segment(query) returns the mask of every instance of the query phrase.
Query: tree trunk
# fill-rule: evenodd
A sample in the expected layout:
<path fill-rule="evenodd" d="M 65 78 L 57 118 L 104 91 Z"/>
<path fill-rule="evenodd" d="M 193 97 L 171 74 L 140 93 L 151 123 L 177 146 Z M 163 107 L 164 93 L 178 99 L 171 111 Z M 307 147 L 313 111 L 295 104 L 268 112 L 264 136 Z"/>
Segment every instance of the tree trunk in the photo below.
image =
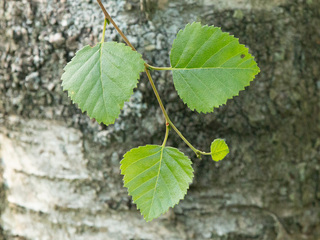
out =
<path fill-rule="evenodd" d="M 0 154 L 2 161 L 0 203 L 2 239 L 56 240 L 105 239 L 248 239 L 281 240 L 320 239 L 320 165 L 320 2 L 316 0 L 244 0 L 200 0 L 176 1 L 158 0 L 104 1 L 105 6 L 132 43 L 149 63 L 156 66 L 169 66 L 169 52 L 176 33 L 189 22 L 200 21 L 204 24 L 219 26 L 239 38 L 256 58 L 261 72 L 246 90 L 213 113 L 205 115 L 190 111 L 179 98 L 174 89 L 170 72 L 152 72 L 158 89 L 170 116 L 177 126 L 195 146 L 207 151 L 214 138 L 225 138 L 232 151 L 224 161 L 215 163 L 206 156 L 200 161 L 174 133 L 170 134 L 167 144 L 178 148 L 192 158 L 195 176 L 185 199 L 158 219 L 146 224 L 124 188 L 118 165 L 124 153 L 139 145 L 161 144 L 165 131 L 164 120 L 146 76 L 142 74 L 140 82 L 131 99 L 125 106 L 115 124 L 107 127 L 91 120 L 72 103 L 60 86 L 64 66 L 83 45 L 98 43 L 102 35 L 103 15 L 96 1 L 69 0 L 59 1 L 26 1 L 5 0 L 0 3 Z M 106 40 L 123 41 L 111 26 L 107 26 Z"/>

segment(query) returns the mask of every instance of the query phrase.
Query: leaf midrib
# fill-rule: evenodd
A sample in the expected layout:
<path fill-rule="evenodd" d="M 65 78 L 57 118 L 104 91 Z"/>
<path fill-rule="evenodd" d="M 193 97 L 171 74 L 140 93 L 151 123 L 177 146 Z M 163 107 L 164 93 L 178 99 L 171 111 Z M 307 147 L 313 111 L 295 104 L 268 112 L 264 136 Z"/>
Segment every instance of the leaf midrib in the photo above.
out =
<path fill-rule="evenodd" d="M 211 149 L 212 154 L 210 155 L 215 156 L 220 154 L 220 153 L 228 151 L 229 153 L 228 149 L 229 151 L 228 147 L 224 141 L 220 141 L 213 147 L 215 148 Z M 211 143 L 214 144 L 214 143 L 215 142 Z"/>
<path fill-rule="evenodd" d="M 212 70 L 221 69 L 236 70 L 250 70 L 254 71 L 256 69 L 252 68 L 236 68 L 220 67 L 213 67 L 201 68 L 203 67 L 195 68 L 178 68 L 172 67 L 174 68 L 170 68 L 170 70 Z"/>
<path fill-rule="evenodd" d="M 105 110 L 107 109 L 105 99 L 103 86 L 102 79 L 102 60 L 101 62 L 102 56 L 102 47 L 104 42 L 101 42 L 100 45 L 99 49 L 100 53 L 99 62 L 100 60 L 100 80 L 102 93 L 103 97 L 103 101 L 105 109 Z"/>
<path fill-rule="evenodd" d="M 150 213 L 154 202 L 155 193 L 156 191 L 159 178 L 160 174 L 161 164 L 163 156 L 163 152 L 165 147 L 163 144 L 161 147 L 160 159 L 159 162 L 159 167 L 157 175 L 157 177 L 155 185 L 153 194 L 152 199 L 152 200 L 148 214 L 148 218 L 150 217 Z"/>
<path fill-rule="evenodd" d="M 229 150 L 226 148 L 221 150 L 215 151 L 214 150 L 213 155 L 223 152 Z"/>

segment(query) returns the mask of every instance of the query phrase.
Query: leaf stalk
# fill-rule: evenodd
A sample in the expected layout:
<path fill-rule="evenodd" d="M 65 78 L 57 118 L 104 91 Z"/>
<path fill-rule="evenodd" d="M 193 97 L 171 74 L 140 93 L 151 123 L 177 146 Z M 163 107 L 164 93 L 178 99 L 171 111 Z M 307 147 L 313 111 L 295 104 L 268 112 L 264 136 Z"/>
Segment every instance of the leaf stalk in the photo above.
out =
<path fill-rule="evenodd" d="M 147 67 L 145 67 L 145 71 L 147 75 L 149 82 L 152 88 L 158 102 L 165 118 L 167 124 L 168 122 L 171 125 L 170 123 L 171 121 L 167 113 L 160 97 L 155 85 L 151 76 L 150 72 Z"/>
<path fill-rule="evenodd" d="M 106 26 L 108 22 L 107 18 L 105 18 L 104 23 L 103 31 L 102 36 L 101 43 L 104 43 L 105 36 Z"/>
<path fill-rule="evenodd" d="M 152 88 L 158 102 L 166 121 L 166 131 L 164 141 L 162 145 L 164 147 L 166 143 L 168 137 L 170 126 L 179 136 L 194 152 L 198 158 L 201 158 L 201 155 L 211 155 L 211 153 L 209 153 L 203 152 L 197 149 L 189 142 L 172 122 L 169 117 L 166 111 L 156 87 L 152 78 L 149 70 L 172 70 L 172 68 L 170 67 L 155 67 L 146 63 L 145 64 L 145 71 L 147 75 L 150 84 Z M 103 12 L 105 16 L 105 25 L 109 21 L 115 28 L 127 44 L 127 45 L 131 47 L 133 51 L 137 51 L 117 25 L 113 20 L 103 5 L 101 1 L 102 0 L 97 0 L 97 1 Z M 104 26 L 104 31 L 102 39 L 103 42 L 104 40 L 105 31 L 105 27 Z"/>
<path fill-rule="evenodd" d="M 133 49 L 132 50 L 136 51 L 136 49 L 134 47 L 127 38 L 117 25 L 113 20 L 103 5 L 101 1 L 102 0 L 97 0 L 98 3 L 104 14 L 106 19 L 109 20 L 110 23 L 114 26 L 117 31 L 121 36 L 127 44 L 129 46 Z"/>
<path fill-rule="evenodd" d="M 168 137 L 169 132 L 170 130 L 170 126 L 168 125 L 166 125 L 166 129 L 164 141 L 163 140 L 162 148 L 164 148 L 166 144 Z"/>
<path fill-rule="evenodd" d="M 173 70 L 173 68 L 171 67 L 157 67 L 147 64 L 146 64 L 148 69 L 152 70 L 165 71 Z"/>

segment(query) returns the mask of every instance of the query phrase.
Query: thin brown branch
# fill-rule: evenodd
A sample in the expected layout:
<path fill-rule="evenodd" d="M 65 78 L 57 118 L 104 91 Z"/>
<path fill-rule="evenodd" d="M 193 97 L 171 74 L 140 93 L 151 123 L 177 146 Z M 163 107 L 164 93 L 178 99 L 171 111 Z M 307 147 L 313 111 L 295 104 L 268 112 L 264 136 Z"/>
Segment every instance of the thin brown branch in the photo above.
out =
<path fill-rule="evenodd" d="M 132 50 L 136 51 L 136 49 L 134 47 L 123 33 L 119 28 L 115 22 L 113 20 L 103 5 L 101 1 L 102 0 L 97 0 L 98 3 L 102 10 L 104 14 L 106 19 L 108 19 L 118 32 L 127 44 L 129 46 L 133 49 Z"/>
<path fill-rule="evenodd" d="M 154 93 L 157 99 L 164 116 L 166 121 L 166 124 L 167 130 L 170 125 L 174 130 L 180 137 L 195 153 L 198 158 L 200 158 L 201 154 L 206 155 L 210 155 L 210 153 L 208 153 L 202 152 L 194 147 L 193 146 L 182 134 L 175 126 L 171 121 L 166 111 L 158 92 L 152 79 L 149 69 L 160 70 L 171 70 L 171 68 L 160 68 L 154 67 L 145 63 L 145 71 L 148 77 L 150 83 L 152 87 Z M 103 12 L 105 16 L 105 19 L 109 20 L 127 44 L 129 46 L 133 49 L 132 50 L 136 51 L 136 50 L 124 34 L 119 28 L 113 20 L 103 5 L 101 1 L 102 0 L 97 0 L 97 1 Z"/>

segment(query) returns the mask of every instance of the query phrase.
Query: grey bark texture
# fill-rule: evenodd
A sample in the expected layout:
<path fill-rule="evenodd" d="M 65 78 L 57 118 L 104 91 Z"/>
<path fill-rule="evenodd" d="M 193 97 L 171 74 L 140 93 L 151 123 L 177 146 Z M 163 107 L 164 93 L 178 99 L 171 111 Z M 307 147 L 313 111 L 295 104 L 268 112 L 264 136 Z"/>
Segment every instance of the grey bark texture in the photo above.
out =
<path fill-rule="evenodd" d="M 178 148 L 192 158 L 195 176 L 185 199 L 163 216 L 149 223 L 145 222 L 123 186 L 119 163 L 124 153 L 139 145 L 161 144 L 165 130 L 163 117 L 144 73 L 131 100 L 127 103 L 115 124 L 107 127 L 91 120 L 72 104 L 60 85 L 63 68 L 79 48 L 89 44 L 93 45 L 99 41 L 102 33 L 103 15 L 96 1 L 86 0 L 20 0 L 0 0 L 0 115 L 1 199 L 0 203 L 2 238 L 11 240 L 147 239 L 189 239 L 242 240 L 246 239 L 277 240 L 320 240 L 320 26 L 320 2 L 316 0 L 186 0 L 182 1 L 152 0 L 104 1 L 105 6 L 132 43 L 149 63 L 156 66 L 169 66 L 169 51 L 176 33 L 189 22 L 200 21 L 204 24 L 216 25 L 238 37 L 248 47 L 260 66 L 261 72 L 246 90 L 213 113 L 205 115 L 190 111 L 179 98 L 174 89 L 170 72 L 153 72 L 154 79 L 170 116 L 177 126 L 196 147 L 208 151 L 211 141 L 218 137 L 226 139 L 231 151 L 224 161 L 215 163 L 206 156 L 200 161 L 172 131 L 167 144 Z M 113 28 L 108 26 L 105 40 L 122 41 Z"/>

